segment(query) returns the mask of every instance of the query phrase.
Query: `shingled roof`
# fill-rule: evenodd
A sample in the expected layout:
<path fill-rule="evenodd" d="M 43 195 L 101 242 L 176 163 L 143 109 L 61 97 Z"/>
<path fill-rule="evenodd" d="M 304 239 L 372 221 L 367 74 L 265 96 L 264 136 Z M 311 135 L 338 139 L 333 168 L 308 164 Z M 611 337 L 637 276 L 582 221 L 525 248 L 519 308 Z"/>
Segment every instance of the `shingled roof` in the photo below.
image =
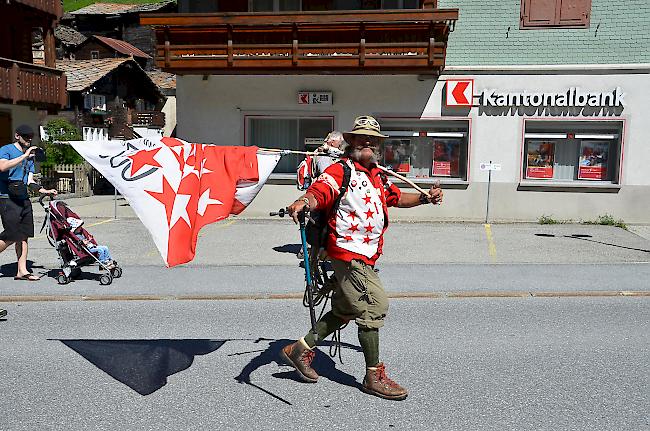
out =
<path fill-rule="evenodd" d="M 176 89 L 176 75 L 167 72 L 159 71 L 147 71 L 147 73 L 152 80 L 158 87 L 162 89 L 169 90 Z"/>
<path fill-rule="evenodd" d="M 136 5 L 130 4 L 106 3 L 95 3 L 71 12 L 72 15 L 110 15 L 130 13 L 135 13 L 150 12 L 159 10 L 170 4 L 176 2 L 173 0 L 169 0 L 156 3 L 152 3 Z"/>
<path fill-rule="evenodd" d="M 56 39 L 67 45 L 72 45 L 76 46 L 86 41 L 87 37 L 82 34 L 75 29 L 64 25 L 60 25 L 55 28 L 54 33 Z"/>
<path fill-rule="evenodd" d="M 102 78 L 110 73 L 124 63 L 130 61 L 140 68 L 132 58 L 127 57 L 123 58 L 111 58 L 88 60 L 56 60 L 56 69 L 65 71 L 67 79 L 67 91 L 83 91 Z"/>

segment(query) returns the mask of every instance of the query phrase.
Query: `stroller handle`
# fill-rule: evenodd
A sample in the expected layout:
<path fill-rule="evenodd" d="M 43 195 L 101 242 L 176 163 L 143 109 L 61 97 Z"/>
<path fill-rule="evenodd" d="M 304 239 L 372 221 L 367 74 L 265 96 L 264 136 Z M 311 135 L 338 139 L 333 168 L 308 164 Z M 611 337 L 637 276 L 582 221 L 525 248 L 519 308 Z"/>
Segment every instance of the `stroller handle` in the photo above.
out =
<path fill-rule="evenodd" d="M 43 201 L 46 197 L 49 197 L 51 202 L 53 200 L 54 200 L 53 196 L 50 194 L 42 194 L 39 199 L 38 201 L 40 205 L 44 208 L 45 208 L 45 205 Z"/>

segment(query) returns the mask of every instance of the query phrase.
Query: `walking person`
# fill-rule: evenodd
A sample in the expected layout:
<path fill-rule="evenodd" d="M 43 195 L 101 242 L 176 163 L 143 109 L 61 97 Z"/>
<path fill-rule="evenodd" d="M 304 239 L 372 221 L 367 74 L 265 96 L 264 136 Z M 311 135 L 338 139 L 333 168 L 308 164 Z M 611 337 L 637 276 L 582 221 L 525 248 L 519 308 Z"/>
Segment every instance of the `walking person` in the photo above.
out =
<path fill-rule="evenodd" d="M 15 142 L 0 147 L 0 216 L 4 230 L 0 235 L 0 253 L 14 243 L 17 259 L 17 273 L 14 280 L 36 281 L 41 278 L 29 272 L 27 268 L 28 238 L 34 237 L 34 225 L 32 205 L 28 193 L 28 188 L 43 194 L 57 195 L 56 189 L 45 189 L 34 181 L 34 157 L 38 147 L 30 145 L 35 133 L 29 125 L 20 125 L 15 132 Z"/>
<path fill-rule="evenodd" d="M 373 117 L 363 116 L 355 119 L 353 130 L 344 134 L 347 145 L 341 162 L 332 164 L 302 196 L 287 208 L 296 223 L 299 213 L 305 209 L 326 211 L 328 219 L 328 234 L 325 248 L 333 267 L 336 283 L 331 302 L 332 309 L 317 322 L 314 330 L 310 330 L 304 337 L 282 349 L 281 356 L 286 362 L 294 367 L 301 379 L 307 382 L 316 382 L 319 374 L 310 366 L 316 353 L 314 347 L 332 333 L 353 319 L 357 325 L 359 341 L 364 355 L 366 371 L 362 387 L 365 392 L 387 399 L 400 400 L 407 398 L 407 390 L 389 378 L 379 357 L 379 329 L 383 327 L 388 308 L 388 299 L 374 266 L 382 251 L 384 233 L 388 225 L 388 206 L 407 208 L 430 203 L 437 204 L 442 202 L 443 192 L 439 187 L 432 187 L 429 194 L 402 193 L 377 166 L 378 149 L 386 136 L 380 133 L 380 125 Z"/>

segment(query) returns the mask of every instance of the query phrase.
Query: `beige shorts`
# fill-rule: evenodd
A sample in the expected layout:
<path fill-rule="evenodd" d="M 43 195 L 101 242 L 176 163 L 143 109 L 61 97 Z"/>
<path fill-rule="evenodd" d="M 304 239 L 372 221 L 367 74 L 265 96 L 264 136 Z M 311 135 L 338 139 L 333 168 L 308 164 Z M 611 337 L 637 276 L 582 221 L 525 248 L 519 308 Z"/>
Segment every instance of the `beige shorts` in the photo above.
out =
<path fill-rule="evenodd" d="M 356 324 L 363 328 L 382 328 L 389 306 L 388 299 L 380 279 L 372 266 L 356 260 L 349 262 L 331 259 L 337 283 L 332 296 L 332 310 L 334 315 L 346 320 L 355 320 Z"/>

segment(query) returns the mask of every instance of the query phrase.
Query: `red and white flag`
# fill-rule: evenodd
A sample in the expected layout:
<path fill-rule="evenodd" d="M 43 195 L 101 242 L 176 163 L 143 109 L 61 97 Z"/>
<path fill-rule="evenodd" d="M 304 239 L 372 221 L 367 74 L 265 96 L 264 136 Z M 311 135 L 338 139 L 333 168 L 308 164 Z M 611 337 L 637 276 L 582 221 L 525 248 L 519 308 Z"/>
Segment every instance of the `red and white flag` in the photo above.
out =
<path fill-rule="evenodd" d="M 265 153 L 256 147 L 222 146 L 189 143 L 175 138 L 164 137 L 160 138 L 146 138 L 127 141 L 82 141 L 70 142 L 75 150 L 101 173 L 127 200 L 137 215 L 151 234 L 164 260 L 169 267 L 188 262 L 194 258 L 198 234 L 203 226 L 226 218 L 231 214 L 239 214 L 255 197 L 277 164 L 281 156 L 277 153 Z"/>

